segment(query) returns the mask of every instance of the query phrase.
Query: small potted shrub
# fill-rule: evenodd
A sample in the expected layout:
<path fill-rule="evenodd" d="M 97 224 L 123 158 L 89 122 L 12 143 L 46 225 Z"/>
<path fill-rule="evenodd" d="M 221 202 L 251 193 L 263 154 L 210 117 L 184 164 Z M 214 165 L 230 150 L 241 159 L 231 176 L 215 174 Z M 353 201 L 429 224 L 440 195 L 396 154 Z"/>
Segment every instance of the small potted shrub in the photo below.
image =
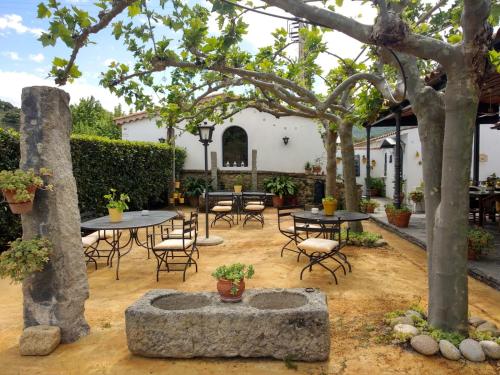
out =
<path fill-rule="evenodd" d="M 311 163 L 308 161 L 307 161 L 304 166 L 305 174 L 308 175 L 311 173 L 312 169 Z"/>
<path fill-rule="evenodd" d="M 218 267 L 212 274 L 213 277 L 217 279 L 217 289 L 223 302 L 237 302 L 241 301 L 243 293 L 245 289 L 245 284 L 244 280 L 246 276 L 247 279 L 251 279 L 254 273 L 254 269 L 252 265 L 247 266 L 240 263 L 235 263 L 228 266 L 224 265 Z"/>
<path fill-rule="evenodd" d="M 13 214 L 24 214 L 29 212 L 32 210 L 34 197 L 37 189 L 41 189 L 52 190 L 52 185 L 46 185 L 40 176 L 47 176 L 51 174 L 48 169 L 42 168 L 40 170 L 40 174 L 36 174 L 33 169 L 23 170 L 19 169 L 12 171 L 6 170 L 0 171 L 0 188 Z"/>
<path fill-rule="evenodd" d="M 414 203 L 414 210 L 417 214 L 417 212 L 422 212 L 424 211 L 423 206 L 424 194 L 422 190 L 418 189 L 415 190 L 410 192 L 409 195 L 410 200 Z"/>
<path fill-rule="evenodd" d="M 337 208 L 337 199 L 330 195 L 322 199 L 324 214 L 328 216 L 333 216 Z"/>
<path fill-rule="evenodd" d="M 49 240 L 42 238 L 37 238 L 30 240 L 23 240 L 19 238 L 9 244 L 10 248 L 6 251 L 0 254 L 0 278 L 10 278 L 14 283 L 21 282 L 27 277 L 36 272 L 42 271 L 49 260 L 49 257 L 52 250 L 52 245 Z"/>
<path fill-rule="evenodd" d="M 497 179 L 498 179 L 495 173 L 493 173 L 487 177 L 486 184 L 487 190 L 494 190 L 496 186 Z"/>
<path fill-rule="evenodd" d="M 238 176 L 236 176 L 233 188 L 235 193 L 241 193 L 241 192 L 243 188 L 243 177 L 240 173 Z"/>
<path fill-rule="evenodd" d="M 494 241 L 493 235 L 483 229 L 479 228 L 470 228 L 468 232 L 468 260 L 476 260 L 487 254 L 489 249 L 493 247 Z"/>
<path fill-rule="evenodd" d="M 103 196 L 109 201 L 106 206 L 108 209 L 110 220 L 110 222 L 118 222 L 122 221 L 123 217 L 123 211 L 129 208 L 126 202 L 130 202 L 130 198 L 127 194 L 121 193 L 119 199 L 117 199 L 116 194 L 116 189 L 111 188 L 109 193 Z"/>
<path fill-rule="evenodd" d="M 187 177 L 184 182 L 185 196 L 188 198 L 190 206 L 195 207 L 199 207 L 199 197 L 204 193 L 205 187 L 205 181 L 201 178 L 191 177 Z"/>
<path fill-rule="evenodd" d="M 273 203 L 273 207 L 279 207 L 283 206 L 284 202 L 284 196 L 292 196 L 296 194 L 297 190 L 297 186 L 290 177 L 286 176 L 277 176 L 268 179 L 264 181 L 264 187 L 267 192 L 274 194 L 272 199 Z"/>
<path fill-rule="evenodd" d="M 390 204 L 385 206 L 386 209 L 386 213 L 389 223 L 401 228 L 408 228 L 409 222 L 411 215 L 411 210 L 407 207 L 403 205 L 398 210 L 394 205 Z"/>
<path fill-rule="evenodd" d="M 375 210 L 379 205 L 378 201 L 370 200 L 363 199 L 360 203 L 360 208 L 362 212 L 367 213 L 374 213 Z"/>

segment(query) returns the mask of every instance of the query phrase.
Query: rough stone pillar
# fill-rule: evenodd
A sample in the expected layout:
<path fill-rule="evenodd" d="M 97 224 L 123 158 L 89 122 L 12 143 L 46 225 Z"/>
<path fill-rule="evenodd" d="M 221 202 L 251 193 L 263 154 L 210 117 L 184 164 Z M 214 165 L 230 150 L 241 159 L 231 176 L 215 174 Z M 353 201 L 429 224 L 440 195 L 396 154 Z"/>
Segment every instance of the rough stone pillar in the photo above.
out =
<path fill-rule="evenodd" d="M 89 295 L 89 290 L 80 232 L 80 219 L 76 186 L 72 170 L 72 163 L 70 151 L 70 136 L 72 124 L 68 93 L 56 88 L 39 86 L 24 88 L 22 92 L 22 106 L 20 134 L 21 159 L 20 164 L 21 169 L 33 168 L 37 170 L 43 166 L 53 171 L 49 181 L 54 187 L 54 191 L 37 191 L 33 211 L 22 216 L 23 238 L 28 239 L 41 235 L 49 239 L 53 245 L 50 261 L 42 272 L 37 272 L 23 282 L 24 308 L 24 328 L 41 324 L 57 326 L 61 328 L 62 342 L 72 342 L 89 333 L 89 327 L 84 316 L 84 304 Z"/>
<path fill-rule="evenodd" d="M 257 188 L 258 183 L 257 174 L 257 150 L 253 149 L 252 152 L 252 168 L 251 172 L 252 180 L 252 190 L 255 191 L 259 188 Z"/>
<path fill-rule="evenodd" d="M 210 154 L 211 160 L 210 158 L 211 164 L 211 173 L 212 187 L 214 190 L 218 190 L 217 169 L 218 171 L 217 164 L 217 152 L 213 151 L 212 150 Z"/>

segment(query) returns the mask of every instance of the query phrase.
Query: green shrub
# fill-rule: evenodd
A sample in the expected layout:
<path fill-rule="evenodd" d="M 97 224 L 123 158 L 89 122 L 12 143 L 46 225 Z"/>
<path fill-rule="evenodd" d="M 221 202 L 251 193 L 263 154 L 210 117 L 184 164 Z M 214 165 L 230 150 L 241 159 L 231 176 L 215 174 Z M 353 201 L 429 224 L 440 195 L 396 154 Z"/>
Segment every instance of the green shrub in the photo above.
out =
<path fill-rule="evenodd" d="M 106 201 L 103 197 L 111 187 L 123 192 L 127 192 L 130 197 L 130 210 L 140 210 L 158 207 L 165 204 L 168 200 L 168 188 L 171 182 L 172 151 L 170 145 L 147 142 L 132 142 L 93 136 L 73 135 L 71 139 L 71 148 L 73 171 L 77 186 L 80 211 L 83 218 L 95 217 L 107 214 Z M 19 167 L 19 135 L 14 132 L 0 128 L 0 169 L 13 170 Z M 12 215 L 6 203 L 0 203 L 0 249 L 5 247 L 8 242 L 20 236 L 20 221 L 18 215 Z M 176 148 L 176 170 L 181 170 L 186 156 L 185 150 Z"/>
<path fill-rule="evenodd" d="M 379 233 L 365 232 L 355 232 L 349 231 L 349 240 L 348 244 L 352 244 L 357 246 L 374 247 L 376 241 L 377 241 L 383 237 Z M 341 235 L 344 240 L 347 236 L 347 231 L 343 230 Z"/>

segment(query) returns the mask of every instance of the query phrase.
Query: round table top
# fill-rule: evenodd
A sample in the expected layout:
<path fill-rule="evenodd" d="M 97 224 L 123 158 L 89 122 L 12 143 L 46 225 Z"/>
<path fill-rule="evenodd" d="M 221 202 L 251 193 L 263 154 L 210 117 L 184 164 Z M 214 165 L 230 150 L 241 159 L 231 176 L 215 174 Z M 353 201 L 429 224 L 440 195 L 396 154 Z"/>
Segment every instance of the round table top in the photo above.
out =
<path fill-rule="evenodd" d="M 245 193 L 253 195 L 253 194 L 258 195 L 274 196 L 274 194 L 273 193 L 263 192 L 254 192 L 246 191 L 242 192 L 222 191 L 213 191 L 208 193 L 210 197 L 211 196 L 233 196 L 231 195 L 242 196 L 244 192 Z"/>
<path fill-rule="evenodd" d="M 114 230 L 131 229 L 147 227 L 161 224 L 178 216 L 178 212 L 174 211 L 148 211 L 147 215 L 143 215 L 142 211 L 123 212 L 123 220 L 119 222 L 113 223 L 109 221 L 109 216 L 105 216 L 89 220 L 81 223 L 81 228 L 88 230 Z"/>
<path fill-rule="evenodd" d="M 339 219 L 344 222 L 351 221 L 358 221 L 367 220 L 371 217 L 367 214 L 342 210 L 337 210 L 333 216 L 326 216 L 322 210 L 317 213 L 313 213 L 310 211 L 300 211 L 292 213 L 292 217 L 293 216 L 303 219 L 308 219 L 315 220 L 321 223 L 336 223 Z"/>

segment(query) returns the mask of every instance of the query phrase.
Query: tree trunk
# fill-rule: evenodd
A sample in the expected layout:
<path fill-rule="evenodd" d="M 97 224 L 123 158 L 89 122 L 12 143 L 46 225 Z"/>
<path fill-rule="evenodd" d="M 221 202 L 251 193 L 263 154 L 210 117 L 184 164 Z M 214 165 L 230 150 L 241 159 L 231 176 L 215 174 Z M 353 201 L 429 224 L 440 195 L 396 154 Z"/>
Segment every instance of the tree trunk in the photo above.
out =
<path fill-rule="evenodd" d="M 433 326 L 445 330 L 458 330 L 465 333 L 468 328 L 467 322 L 468 310 L 467 265 L 467 242 L 469 195 L 468 189 L 470 176 L 472 137 L 476 119 L 479 94 L 478 87 L 472 74 L 468 73 L 463 64 L 458 70 L 448 71 L 448 78 L 445 99 L 446 116 L 444 138 L 441 189 L 441 202 L 436 212 L 433 235 L 432 276 L 429 288 L 429 321 Z"/>
<path fill-rule="evenodd" d="M 336 173 L 337 175 L 336 154 L 336 146 L 337 132 L 329 127 L 328 126 L 325 138 L 325 145 L 327 158 L 326 169 L 325 195 L 337 196 Z"/>
<path fill-rule="evenodd" d="M 344 192 L 346 210 L 355 212 L 359 211 L 359 194 L 356 181 L 355 164 L 355 158 L 352 133 L 353 124 L 349 121 L 344 120 L 340 125 L 339 130 L 343 168 Z M 349 222 L 349 228 L 355 232 L 363 232 L 363 227 L 361 221 Z"/>
<path fill-rule="evenodd" d="M 84 316 L 84 304 L 89 294 L 87 276 L 80 231 L 80 218 L 75 180 L 73 176 L 70 150 L 71 116 L 69 108 L 69 95 L 63 91 L 52 87 L 29 87 L 22 90 L 22 114 L 20 142 L 21 158 L 20 165 L 22 169 L 34 168 L 37 172 L 42 166 L 50 169 L 53 175 L 48 180 L 54 187 L 54 191 L 37 191 L 33 211 L 22 216 L 23 238 L 27 240 L 39 236 L 46 237 L 52 244 L 53 248 L 49 261 L 43 271 L 35 273 L 23 281 L 23 307 L 25 327 L 43 324 L 61 327 L 62 342 L 72 342 L 89 333 L 89 327 Z"/>

